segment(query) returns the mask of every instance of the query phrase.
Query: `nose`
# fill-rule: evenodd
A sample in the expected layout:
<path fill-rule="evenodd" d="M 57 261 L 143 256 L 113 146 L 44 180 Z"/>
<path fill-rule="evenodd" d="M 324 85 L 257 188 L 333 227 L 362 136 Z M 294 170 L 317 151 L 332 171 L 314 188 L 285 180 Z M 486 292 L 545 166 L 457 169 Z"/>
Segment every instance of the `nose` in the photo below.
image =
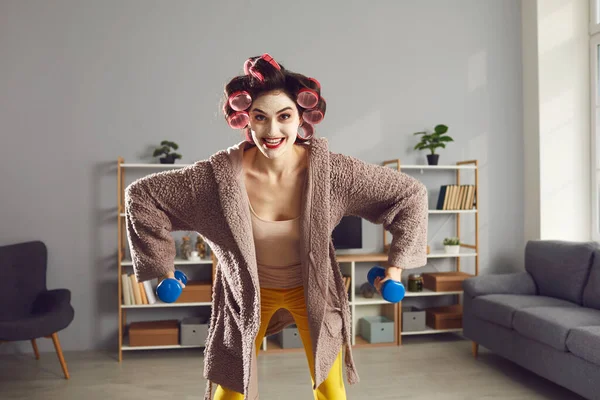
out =
<path fill-rule="evenodd" d="M 269 124 L 268 128 L 269 136 L 276 137 L 274 136 L 278 136 L 279 130 L 279 126 L 277 122 L 271 121 Z"/>

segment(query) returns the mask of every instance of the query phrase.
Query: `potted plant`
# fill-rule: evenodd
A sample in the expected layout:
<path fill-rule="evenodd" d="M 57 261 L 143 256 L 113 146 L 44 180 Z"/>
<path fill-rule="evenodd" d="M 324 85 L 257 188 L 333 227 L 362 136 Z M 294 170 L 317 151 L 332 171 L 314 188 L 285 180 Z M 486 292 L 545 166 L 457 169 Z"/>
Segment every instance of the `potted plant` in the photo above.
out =
<path fill-rule="evenodd" d="M 460 245 L 460 241 L 458 237 L 448 237 L 444 239 L 443 243 L 445 250 L 446 254 L 457 254 L 459 253 Z"/>
<path fill-rule="evenodd" d="M 430 133 L 425 131 L 419 132 L 415 132 L 414 135 L 422 135 L 420 142 L 415 145 L 414 150 L 430 150 L 432 153 L 427 155 L 428 165 L 438 165 L 439 155 L 435 153 L 435 148 L 445 148 L 447 142 L 451 142 L 455 140 L 446 134 L 449 128 L 445 125 L 440 124 L 434 127 L 434 132 Z"/>
<path fill-rule="evenodd" d="M 155 149 L 153 155 L 155 157 L 165 154 L 163 155 L 165 156 L 160 158 L 160 162 L 163 164 L 174 164 L 176 159 L 180 159 L 183 157 L 179 154 L 171 151 L 171 147 L 174 151 L 178 149 L 178 145 L 170 141 L 164 140 L 159 144 L 162 146 Z"/>

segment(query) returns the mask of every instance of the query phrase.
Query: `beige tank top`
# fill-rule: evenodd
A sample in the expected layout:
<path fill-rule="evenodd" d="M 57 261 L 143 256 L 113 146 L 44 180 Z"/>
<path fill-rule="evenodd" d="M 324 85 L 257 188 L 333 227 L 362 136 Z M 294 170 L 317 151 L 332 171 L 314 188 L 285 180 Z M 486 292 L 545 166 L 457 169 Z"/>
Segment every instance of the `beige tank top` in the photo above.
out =
<path fill-rule="evenodd" d="M 252 219 L 252 225 L 258 269 L 259 283 L 262 288 L 278 288 L 287 289 L 302 286 L 300 251 L 301 246 L 300 229 L 300 217 L 283 221 L 270 221 L 262 219 L 256 214 L 250 203 L 250 208 Z"/>
<path fill-rule="evenodd" d="M 301 249 L 300 217 L 285 221 L 266 221 L 257 216 L 253 209 L 248 197 L 245 196 L 250 212 L 257 262 L 259 281 L 260 286 L 266 288 L 279 288 L 288 289 L 303 285 L 301 271 L 300 249 Z M 230 159 L 244 193 L 246 193 L 242 164 L 245 144 L 230 151 Z"/>

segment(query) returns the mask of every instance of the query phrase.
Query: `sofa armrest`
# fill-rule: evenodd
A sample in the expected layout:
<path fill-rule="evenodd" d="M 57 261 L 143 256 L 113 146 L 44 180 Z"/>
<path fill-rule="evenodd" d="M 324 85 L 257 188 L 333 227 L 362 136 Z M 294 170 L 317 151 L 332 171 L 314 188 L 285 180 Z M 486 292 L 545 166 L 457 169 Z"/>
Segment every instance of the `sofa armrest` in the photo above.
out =
<path fill-rule="evenodd" d="M 70 304 L 71 296 L 70 290 L 66 289 L 54 289 L 42 292 L 38 295 L 34 302 L 32 312 L 35 314 L 43 313 L 58 310 Z"/>
<path fill-rule="evenodd" d="M 463 281 L 463 289 L 469 296 L 474 297 L 491 294 L 508 294 L 533 295 L 537 294 L 537 288 L 535 282 L 530 274 L 525 272 L 520 272 L 504 274 L 493 274 L 476 276 Z"/>

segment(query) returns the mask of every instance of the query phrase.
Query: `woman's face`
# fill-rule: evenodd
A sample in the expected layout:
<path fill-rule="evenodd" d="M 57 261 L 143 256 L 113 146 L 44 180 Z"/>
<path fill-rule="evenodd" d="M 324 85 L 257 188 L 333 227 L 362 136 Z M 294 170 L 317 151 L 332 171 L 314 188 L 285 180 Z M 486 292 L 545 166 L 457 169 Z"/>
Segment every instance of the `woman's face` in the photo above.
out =
<path fill-rule="evenodd" d="M 280 156 L 293 147 L 296 140 L 300 120 L 297 108 L 294 102 L 283 91 L 271 91 L 263 94 L 253 101 L 249 114 L 250 116 L 250 126 L 252 137 L 259 150 L 268 158 L 272 159 Z"/>

